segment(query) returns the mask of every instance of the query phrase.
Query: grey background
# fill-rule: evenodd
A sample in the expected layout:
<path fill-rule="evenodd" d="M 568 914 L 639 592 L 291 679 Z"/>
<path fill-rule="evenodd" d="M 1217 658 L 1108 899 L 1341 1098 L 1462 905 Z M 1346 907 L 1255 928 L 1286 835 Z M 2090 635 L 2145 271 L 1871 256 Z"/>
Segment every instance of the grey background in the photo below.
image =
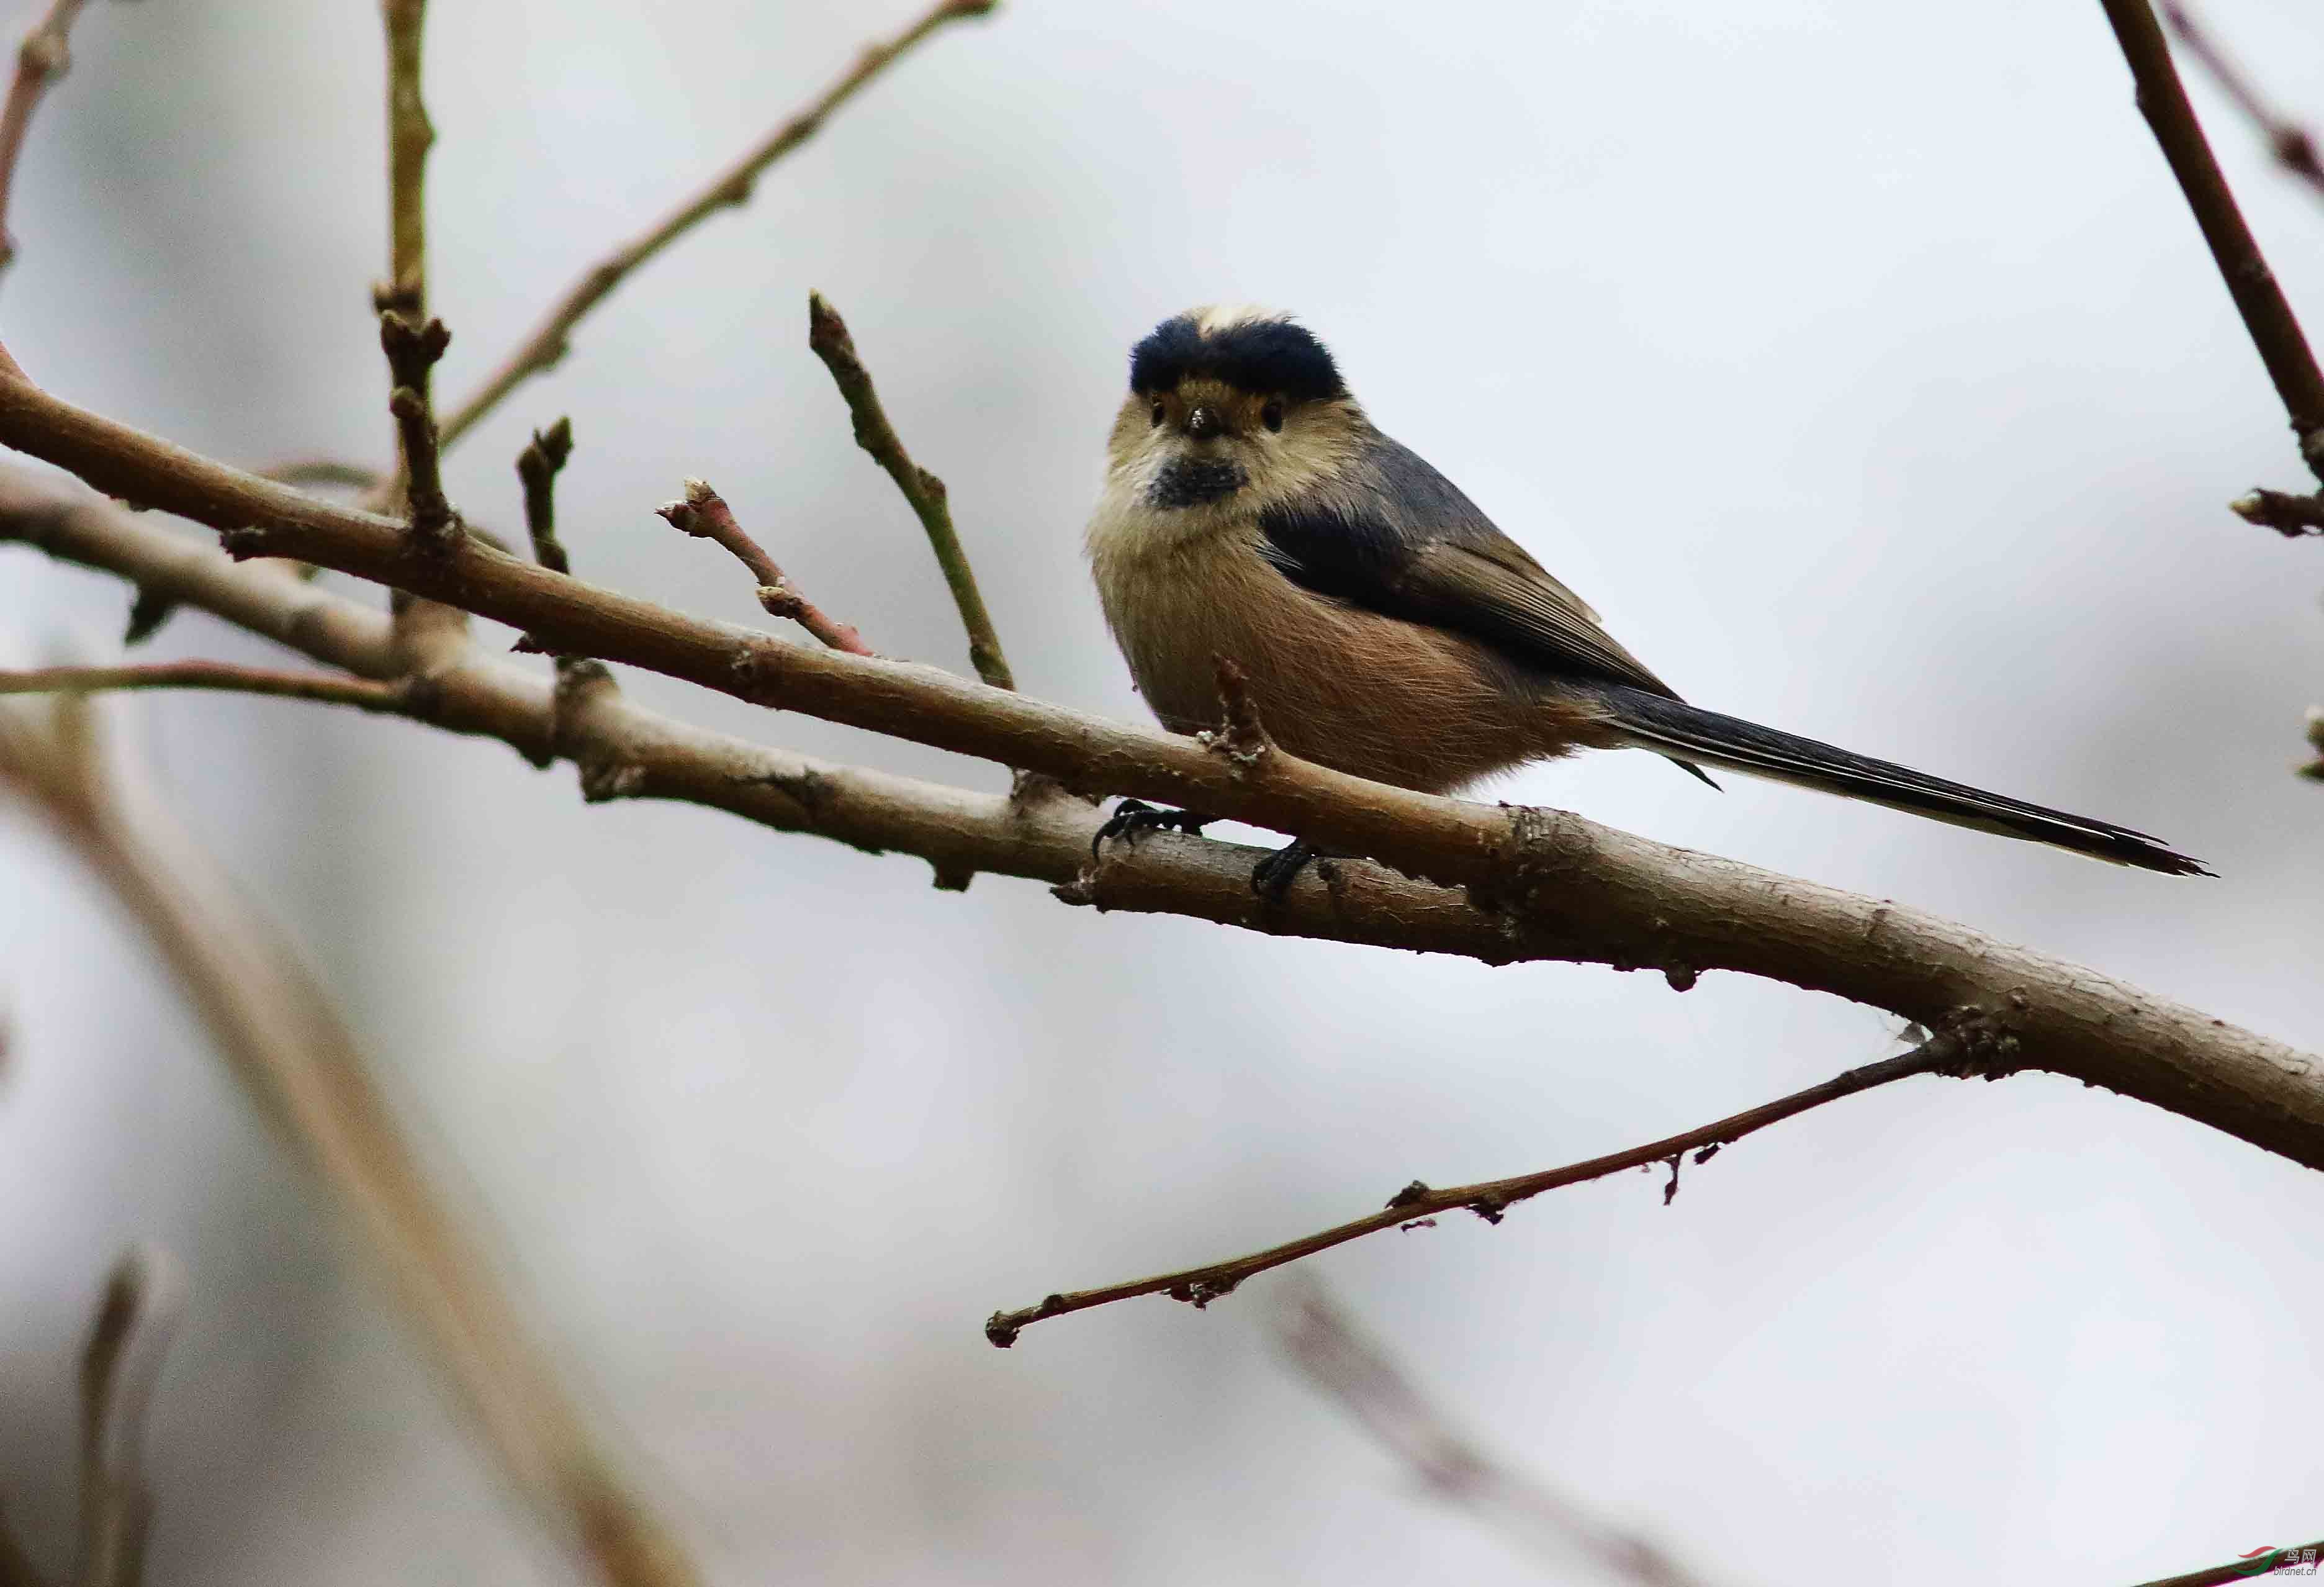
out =
<path fill-rule="evenodd" d="M 2253 483 L 2301 484 L 2282 419 L 2144 128 L 2096 5 L 1185 4 L 1133 9 L 1027 0 L 928 44 L 760 188 L 632 283 L 454 459 L 454 497 L 486 521 L 517 521 L 511 461 L 528 427 L 572 414 L 565 535 L 583 574 L 696 612 L 756 620 L 737 571 L 650 515 L 687 474 L 710 476 L 809 591 L 885 650 L 966 668 L 938 575 L 803 343 L 809 286 L 846 311 L 907 439 L 945 478 L 1023 686 L 1083 709 L 1140 716 L 1087 588 L 1077 541 L 1130 340 L 1186 303 L 1250 298 L 1297 309 L 1334 347 L 1368 406 L 1599 606 L 1626 643 L 1701 702 L 2164 835 L 2222 874 L 2176 883 L 1738 779 L 1719 797 L 1637 754 L 1537 770 L 1492 790 L 1952 915 L 2294 1041 L 2312 1043 L 2324 793 L 2290 778 L 2301 708 L 2324 693 L 2324 552 L 2239 526 L 2221 503 Z M 1550 1165 L 1694 1124 L 1893 1050 L 1893 1020 L 1776 985 L 1439 962 L 1062 909 L 1023 882 L 933 893 L 926 870 L 676 807 L 595 807 L 500 748 L 291 704 L 172 697 L 115 714 L 179 810 L 342 992 L 409 1127 L 484 1230 L 630 1467 L 724 1581 L 1537 1581 L 1538 1565 L 1429 1499 L 1273 1356 L 1265 1284 L 1204 1315 L 1154 1300 L 1044 1325 L 1001 1354 L 977 1330 L 994 1306 L 1263 1243 L 1362 1210 L 1412 1176 L 1450 1183 Z M 1830 1109 L 1722 1155 L 1665 1210 L 1644 1176 L 1562 1192 L 1508 1219 L 1360 1243 L 1315 1264 L 1455 1414 L 1506 1452 L 1735 1582 L 2128 1581 L 2318 1534 L 2315 1328 L 2324 1295 L 2314 1176 L 2146 1106 L 2033 1075 L 1994 1086 L 1923 1080 Z M 104 1269 L 133 1238 L 174 1249 L 195 1287 L 155 1416 L 159 1582 L 554 1582 L 564 1569 L 480 1459 L 366 1268 L 257 1124 L 133 929 L 34 826 L 0 814 L 0 985 L 17 1053 L 0 1093 L 0 1492 L 52 1561 L 69 1515 L 69 1362 Z M 0 328 L 23 364 L 67 397 L 229 459 L 383 456 L 389 434 L 364 291 L 384 258 L 378 27 L 368 5 L 95 6 L 28 152 Z M 804 98 L 899 5 L 438 4 L 429 37 L 435 300 L 456 334 L 441 389 L 461 393 L 580 267 Z M 111 650 L 124 593 L 21 553 L 0 558 L 0 640 L 12 661 Z M 2324 217 L 2199 83 L 2224 159 L 2297 301 L 2322 303 Z M 638 698 L 814 752 L 995 786 L 998 770 L 625 675 Z M 2324 112 L 2324 29 L 2288 0 L 2221 0 L 2213 19 L 2288 105 Z M 263 658 L 263 648 L 185 616 L 155 651 Z"/>

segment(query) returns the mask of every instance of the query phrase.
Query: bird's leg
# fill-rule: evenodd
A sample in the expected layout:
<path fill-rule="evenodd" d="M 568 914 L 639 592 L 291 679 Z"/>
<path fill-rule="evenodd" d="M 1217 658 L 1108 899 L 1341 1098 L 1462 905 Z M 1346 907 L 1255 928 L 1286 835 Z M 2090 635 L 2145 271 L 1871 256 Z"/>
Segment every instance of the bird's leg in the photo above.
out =
<path fill-rule="evenodd" d="M 1123 798 L 1093 838 L 1091 851 L 1095 861 L 1103 844 L 1116 837 L 1128 836 L 1133 845 L 1138 835 L 1148 831 L 1175 830 L 1199 836 L 1203 828 L 1216 819 L 1190 811 L 1161 808 L 1135 798 Z"/>
<path fill-rule="evenodd" d="M 1309 864 L 1324 856 L 1323 851 L 1304 839 L 1298 839 L 1260 860 L 1252 871 L 1250 884 L 1254 892 L 1272 902 L 1280 901 L 1299 873 Z"/>

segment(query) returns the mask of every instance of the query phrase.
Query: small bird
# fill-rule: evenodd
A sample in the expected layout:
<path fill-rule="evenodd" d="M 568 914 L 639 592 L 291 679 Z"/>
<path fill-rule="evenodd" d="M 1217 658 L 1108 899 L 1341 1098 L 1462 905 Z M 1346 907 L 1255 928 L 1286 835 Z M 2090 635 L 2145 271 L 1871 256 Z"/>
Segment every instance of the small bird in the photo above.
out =
<path fill-rule="evenodd" d="M 1164 321 L 1131 352 L 1129 394 L 1110 433 L 1105 484 L 1085 535 L 1106 619 L 1139 687 L 1166 728 L 1188 734 L 1218 724 L 1217 658 L 1237 662 L 1268 731 L 1290 753 L 1359 776 L 1429 793 L 1445 793 L 1519 764 L 1590 748 L 1648 748 L 1710 784 L 1702 764 L 1729 768 L 2170 875 L 2210 872 L 2141 833 L 1949 781 L 1689 705 L 1608 633 L 1596 613 L 1506 535 L 1435 467 L 1371 425 L 1321 340 L 1286 315 L 1246 307 L 1202 307 Z M 1097 839 L 1162 826 L 1197 832 L 1211 817 L 1125 802 Z M 1299 842 L 1259 865 L 1253 886 L 1277 893 L 1317 852 Z"/>

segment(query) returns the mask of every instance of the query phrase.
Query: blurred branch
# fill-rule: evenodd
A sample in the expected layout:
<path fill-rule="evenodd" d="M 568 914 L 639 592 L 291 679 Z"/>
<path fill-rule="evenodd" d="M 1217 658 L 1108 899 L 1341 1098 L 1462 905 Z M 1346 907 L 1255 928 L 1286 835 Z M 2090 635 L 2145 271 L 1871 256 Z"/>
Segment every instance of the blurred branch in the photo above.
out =
<path fill-rule="evenodd" d="M 530 442 L 520 451 L 516 466 L 523 494 L 528 533 L 535 558 L 540 565 L 560 574 L 570 574 L 570 558 L 555 533 L 555 479 L 569 459 L 574 441 L 569 418 L 560 417 L 545 431 L 534 430 Z"/>
<path fill-rule="evenodd" d="M 773 752 L 608 699 L 568 724 L 575 750 L 552 734 L 546 684 L 465 647 L 429 670 L 425 721 L 503 739 L 531 758 L 595 756 L 599 794 L 678 798 L 724 808 L 771 826 L 923 855 L 944 875 L 988 871 L 1060 882 L 1059 897 L 1106 909 L 1169 912 L 1275 933 L 1466 955 L 1493 964 L 1541 958 L 1660 971 L 1678 987 L 1720 968 L 1849 998 L 1937 1029 L 1973 1008 L 2020 1039 L 2022 1063 L 2125 1093 L 2304 1163 L 2324 1167 L 2324 1066 L 2314 1056 L 2144 990 L 1906 908 L 1613 830 L 1563 811 L 1482 806 L 1362 781 L 1278 752 L 1243 769 L 1191 739 L 1115 724 L 920 666 L 808 647 L 696 619 L 465 543 L 448 557 L 418 553 L 399 524 L 265 483 L 80 411 L 22 382 L 0 379 L 0 438 L 75 470 L 104 490 L 209 522 L 241 556 L 295 556 L 466 606 L 567 651 L 641 667 L 733 696 L 1056 777 L 1071 788 L 1122 792 L 1286 831 L 1385 863 L 1340 862 L 1337 880 L 1303 876 L 1274 904 L 1250 895 L 1252 849 L 1163 834 L 1088 863 L 1097 814 L 1072 798 L 1012 800 Z M 43 475 L 0 468 L 0 534 L 119 575 L 365 677 L 392 676 L 376 614 L 263 567 L 232 567 L 217 551 Z"/>
<path fill-rule="evenodd" d="M 337 458 L 296 459 L 256 470 L 261 477 L 299 487 L 320 486 L 367 490 L 376 489 L 383 483 L 378 470 Z"/>
<path fill-rule="evenodd" d="M 686 479 L 683 496 L 657 509 L 658 514 L 686 535 L 711 540 L 742 562 L 756 579 L 758 602 L 770 615 L 796 620 L 825 646 L 853 654 L 873 655 L 854 627 L 833 619 L 804 597 L 758 543 L 743 530 L 721 495 L 703 479 Z"/>
<path fill-rule="evenodd" d="M 1496 1524 L 1554 1569 L 1563 1569 L 1568 1550 L 1585 1554 L 1607 1573 L 1645 1587 L 1701 1587 L 1701 1581 L 1645 1536 L 1622 1530 L 1593 1516 L 1584 1504 L 1493 1457 L 1451 1424 L 1384 1350 L 1363 1333 L 1323 1285 L 1310 1279 L 1296 1288 L 1274 1330 L 1286 1354 L 1312 1385 L 1338 1402 L 1431 1492 Z M 1545 1540 L 1563 1546 L 1544 1550 Z"/>
<path fill-rule="evenodd" d="M 99 667 L 60 667 L 20 670 L 0 669 L 0 695 L 69 693 L 146 689 L 196 689 L 226 691 L 348 705 L 364 710 L 393 715 L 409 715 L 411 691 L 406 684 L 261 669 L 203 660 L 137 666 Z"/>
<path fill-rule="evenodd" d="M 912 461 L 880 403 L 872 381 L 841 317 L 819 293 L 809 294 L 809 346 L 828 369 L 851 413 L 854 439 L 893 479 L 923 527 L 952 594 L 969 640 L 972 663 L 981 678 L 997 688 L 1014 689 L 1013 678 L 973 571 L 952 521 L 945 482 Z"/>
<path fill-rule="evenodd" d="M 525 338 L 442 423 L 442 445 L 451 447 L 523 380 L 552 366 L 565 355 L 573 328 L 632 273 L 696 225 L 722 208 L 745 203 L 760 173 L 812 137 L 825 120 L 876 76 L 945 23 L 990 13 L 998 0 L 941 0 L 895 37 L 866 46 L 854 64 L 819 97 L 687 198 L 654 226 L 599 260 L 573 282 Z"/>
<path fill-rule="evenodd" d="M 2304 462 L 2324 482 L 2324 378 L 2301 328 L 2243 217 L 2199 123 L 2172 60 L 2169 45 L 2147 0 L 2100 0 L 2136 85 L 2136 101 L 2176 179 L 2290 419 Z M 2248 496 L 2235 504 L 2239 515 L 2284 531 L 2284 523 L 2251 517 Z"/>
<path fill-rule="evenodd" d="M 2308 711 L 2306 720 L 2306 736 L 2308 743 L 2319 752 L 2318 758 L 2298 768 L 2297 774 L 2312 780 L 2324 781 L 2324 706 L 2310 706 Z"/>
<path fill-rule="evenodd" d="M 80 1534 L 75 1587 L 136 1587 L 142 1576 L 155 1504 L 143 1471 L 146 1414 L 166 1349 L 182 1312 L 184 1285 L 172 1259 L 154 1247 L 132 1251 L 118 1263 L 110 1277 L 83 1354 L 80 1373 Z"/>
<path fill-rule="evenodd" d="M 1245 1256 L 1089 1290 L 1052 1294 L 1032 1307 L 994 1313 L 985 1324 L 986 1338 L 997 1347 L 1011 1347 L 1022 1329 L 1038 1321 L 1149 1295 L 1162 1294 L 1201 1309 L 1252 1277 L 1389 1228 L 1433 1227 L 1438 1214 L 1464 1210 L 1497 1224 L 1510 1205 L 1545 1192 L 1661 1162 L 1671 1169 L 1664 1197 L 1666 1205 L 1678 1190 L 1680 1160 L 1692 1150 L 1700 1165 L 1728 1143 L 1816 1107 L 1911 1076 L 1932 1073 L 1980 1073 L 1995 1079 L 2018 1067 L 2016 1039 L 1979 1020 L 1960 1021 L 1959 1034 L 1940 1035 L 1911 1052 L 1848 1071 L 1829 1081 L 1689 1131 L 1619 1152 L 1550 1170 L 1439 1190 L 1415 1180 L 1390 1198 L 1384 1210 Z"/>
<path fill-rule="evenodd" d="M 381 0 L 387 58 L 386 108 L 389 154 L 390 266 L 388 280 L 376 295 L 378 309 L 400 311 L 416 324 L 425 319 L 427 306 L 425 166 L 435 135 L 421 94 L 426 0 Z"/>
<path fill-rule="evenodd" d="M 96 752 L 84 698 L 64 697 L 47 732 L 20 708 L 0 708 L 0 780 L 33 807 L 111 889 L 171 970 L 238 1079 L 318 1179 L 382 1265 L 512 1482 L 590 1552 L 602 1578 L 621 1587 L 675 1587 L 696 1578 L 660 1525 L 621 1490 L 516 1311 L 433 1193 L 371 1078 L 367 1062 L 323 989 L 270 925 L 249 909 L 206 857 L 168 823 L 158 800 L 118 785 Z M 274 580 L 311 598 L 318 593 L 279 573 Z"/>
<path fill-rule="evenodd" d="M 2194 55 L 2241 112 L 2259 128 L 2277 162 L 2301 180 L 2319 197 L 2324 197 L 2324 162 L 2319 162 L 2313 140 L 2304 128 L 2276 112 L 2261 96 L 2250 79 L 2194 20 L 2186 6 L 2172 0 L 2164 0 L 2163 12 L 2171 28 L 2190 54 Z"/>
<path fill-rule="evenodd" d="M 2318 1559 L 2324 1556 L 2324 1538 L 2316 1542 L 2265 1552 L 2258 1555 L 2176 1576 L 2140 1583 L 2137 1587 L 2226 1587 L 2232 1583 L 2272 1574 L 2289 1566 L 2308 1565 L 2311 1572 Z"/>
<path fill-rule="evenodd" d="M 33 113 L 49 88 L 66 75 L 70 66 L 69 33 L 87 0 L 57 0 L 27 33 L 18 48 L 16 68 L 5 103 L 0 105 L 0 272 L 15 258 L 16 245 L 8 223 L 15 176 Z"/>

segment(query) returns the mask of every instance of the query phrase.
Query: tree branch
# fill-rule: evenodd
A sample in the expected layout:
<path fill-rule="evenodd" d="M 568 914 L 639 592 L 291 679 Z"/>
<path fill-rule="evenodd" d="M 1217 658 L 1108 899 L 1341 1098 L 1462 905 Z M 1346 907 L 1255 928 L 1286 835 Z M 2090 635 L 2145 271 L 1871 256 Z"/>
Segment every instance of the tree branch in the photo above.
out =
<path fill-rule="evenodd" d="M 87 0 L 57 0 L 27 33 L 18 49 L 16 69 L 4 105 L 0 103 L 0 272 L 16 257 L 16 244 L 8 225 L 14 180 L 33 113 L 48 89 L 65 76 L 70 66 L 69 33 Z"/>
<path fill-rule="evenodd" d="M 874 78 L 945 23 L 989 14 L 998 0 L 941 0 L 898 35 L 866 47 L 854 64 L 819 97 L 686 198 L 654 226 L 599 260 L 575 281 L 525 338 L 446 420 L 441 429 L 444 446 L 453 445 L 525 379 L 552 366 L 565 355 L 573 328 L 632 273 L 696 225 L 723 208 L 745 204 L 761 172 L 812 137 L 825 119 Z"/>
<path fill-rule="evenodd" d="M 459 538 L 463 530 L 442 486 L 438 435 L 432 411 L 432 370 L 447 347 L 451 334 L 438 318 L 420 324 L 394 307 L 383 307 L 380 316 L 381 342 L 391 370 L 390 411 L 397 422 L 410 534 L 424 549 L 442 552 Z"/>
<path fill-rule="evenodd" d="M 381 0 L 387 58 L 387 117 L 391 231 L 389 279 L 376 295 L 381 310 L 393 309 L 418 323 L 425 319 L 427 307 L 425 166 L 435 135 L 421 94 L 426 0 Z"/>
<path fill-rule="evenodd" d="M 2313 1543 L 2271 1551 L 2254 1558 L 2246 1558 L 2199 1571 L 2142 1583 L 2138 1587 L 2218 1587 L 2266 1575 L 2294 1564 L 2313 1565 L 2324 1554 L 2324 1539 Z"/>
<path fill-rule="evenodd" d="M 874 655 L 853 627 L 835 620 L 804 597 L 759 544 L 743 530 L 721 495 L 702 479 L 685 480 L 683 496 L 655 510 L 671 526 L 692 537 L 708 539 L 728 551 L 753 575 L 759 604 L 772 616 L 796 620 L 825 645 L 851 654 Z"/>
<path fill-rule="evenodd" d="M 410 715 L 413 691 L 407 682 L 388 682 L 261 669 L 204 660 L 135 666 L 99 667 L 59 667 L 23 670 L 0 669 L 0 696 L 153 689 L 194 689 L 225 691 L 346 705 L 377 714 Z"/>
<path fill-rule="evenodd" d="M 1013 1311 L 996 1311 L 984 1325 L 988 1341 L 1001 1349 L 1012 1346 L 1022 1329 L 1038 1321 L 1158 1293 L 1201 1308 L 1229 1294 L 1251 1277 L 1390 1228 L 1434 1227 L 1436 1215 L 1462 1209 L 1497 1224 L 1510 1205 L 1545 1192 L 1660 1162 L 1671 1168 L 1664 1200 L 1666 1205 L 1678 1189 L 1680 1158 L 1694 1150 L 1698 1165 L 1734 1140 L 1815 1107 L 1915 1075 L 1958 1071 L 1971 1062 L 1993 1078 L 2013 1070 L 2016 1055 L 2015 1038 L 1967 1021 L 1961 1036 L 1941 1035 L 1907 1054 L 1850 1070 L 1825 1083 L 1683 1133 L 1617 1153 L 1545 1171 L 1445 1189 L 1434 1189 L 1416 1180 L 1390 1198 L 1384 1210 L 1243 1256 L 1088 1290 L 1051 1294 L 1035 1306 Z"/>
<path fill-rule="evenodd" d="M 1561 1572 L 1571 1562 L 1559 1552 L 1539 1550 L 1545 1539 L 1584 1554 L 1608 1573 L 1646 1587 L 1699 1587 L 1700 1580 L 1647 1537 L 1620 1529 L 1590 1513 L 1581 1502 L 1486 1453 L 1473 1439 L 1452 1426 L 1395 1361 L 1360 1332 L 1321 1285 L 1310 1280 L 1292 1298 L 1274 1330 L 1286 1354 L 1312 1385 L 1339 1403 L 1430 1491 L 1499 1525 L 1517 1542 L 1546 1555 L 1544 1563 Z"/>
<path fill-rule="evenodd" d="M 374 1251 L 513 1484 L 590 1554 L 603 1579 L 617 1587 L 682 1587 L 695 1573 L 659 1523 L 622 1490 L 515 1309 L 433 1193 L 370 1077 L 369 1064 L 323 991 L 268 922 L 248 911 L 232 887 L 169 822 L 158 798 L 126 799 L 101 767 L 87 727 L 86 701 L 65 699 L 52 732 L 41 732 L 20 708 L 0 708 L 0 785 L 23 797 L 118 898 L 180 983 L 232 1071 Z M 397 650 L 387 619 L 373 614 L 385 651 Z M 317 594 L 286 574 L 264 576 L 311 596 Z"/>
<path fill-rule="evenodd" d="M 143 1471 L 146 1414 L 166 1349 L 182 1311 L 184 1285 L 174 1261 L 158 1249 L 133 1250 L 118 1263 L 110 1277 L 84 1351 L 80 1371 L 79 1540 L 75 1587 L 136 1587 L 142 1576 L 155 1504 Z"/>
<path fill-rule="evenodd" d="M 871 375 L 861 360 L 844 320 L 819 293 L 809 294 L 809 346 L 825 364 L 851 413 L 854 439 L 892 478 L 924 528 L 967 632 L 972 662 L 980 678 L 995 687 L 1014 689 L 1013 678 L 949 512 L 947 489 L 941 479 L 912 461 L 881 405 Z"/>
<path fill-rule="evenodd" d="M 2171 58 L 2169 46 L 2147 0 L 2100 0 L 2136 85 L 2136 100 L 2182 191 L 2288 415 L 2304 462 L 2324 482 L 2324 373 L 2246 224 L 2202 131 Z"/>
<path fill-rule="evenodd" d="M 2324 1066 L 2314 1056 L 2081 967 L 2028 952 L 1939 918 L 1612 830 L 1564 812 L 1480 806 L 1362 781 L 1280 752 L 1246 770 L 1190 739 L 1116 724 L 921 666 L 807 647 L 696 619 L 512 559 L 468 540 L 447 557 L 419 554 L 396 523 L 264 482 L 74 409 L 26 383 L 0 378 L 0 441 L 58 462 L 107 493 L 211 523 L 240 555 L 296 557 L 464 606 L 567 650 L 644 668 L 741 697 L 1054 776 L 1071 787 L 1121 792 L 1274 828 L 1379 860 L 1406 876 L 1469 888 L 1469 897 L 1415 884 L 1378 867 L 1342 862 L 1338 883 L 1302 877 L 1277 907 L 1250 895 L 1250 849 L 1156 835 L 1081 876 L 1098 817 L 1076 800 L 983 798 L 774 753 L 620 706 L 592 727 L 589 743 L 632 793 L 712 804 L 775 826 L 924 854 L 945 874 L 988 870 L 1065 882 L 1067 901 L 1187 915 L 1270 931 L 1469 955 L 1493 963 L 1543 957 L 1660 971 L 1682 986 L 1710 969 L 1736 970 L 1849 998 L 1937 1029 L 1966 1006 L 2001 1019 L 2024 1045 L 2023 1063 L 2126 1093 L 2314 1167 L 2324 1167 Z M 226 614 L 346 669 L 377 677 L 350 617 L 320 591 L 278 598 L 264 569 L 232 582 L 216 555 L 97 503 L 65 503 L 18 475 L 4 532 Z M 438 697 L 427 719 L 550 755 L 545 699 L 452 659 L 429 674 Z"/>

